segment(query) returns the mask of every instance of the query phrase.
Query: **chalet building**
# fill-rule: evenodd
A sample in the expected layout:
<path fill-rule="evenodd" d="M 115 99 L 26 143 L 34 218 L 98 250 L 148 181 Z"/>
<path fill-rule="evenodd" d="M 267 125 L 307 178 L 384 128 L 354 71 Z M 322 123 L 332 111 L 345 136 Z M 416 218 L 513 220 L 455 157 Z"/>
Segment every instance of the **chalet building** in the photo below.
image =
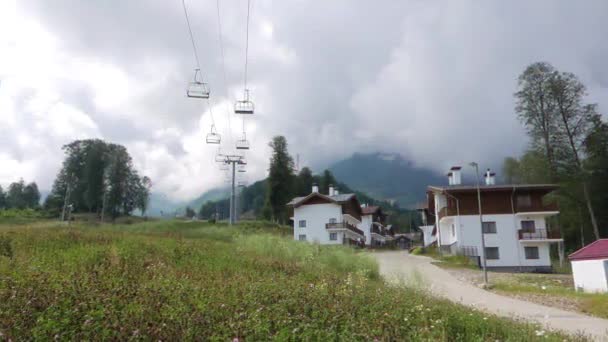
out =
<path fill-rule="evenodd" d="M 549 218 L 559 213 L 557 205 L 545 203 L 545 196 L 558 188 L 555 184 L 495 185 L 495 174 L 489 171 L 485 175 L 485 184 L 480 185 L 482 223 L 480 223 L 477 186 L 461 185 L 461 167 L 453 167 L 448 174 L 448 186 L 428 186 L 426 207 L 421 209 L 423 223 L 422 229 L 425 245 L 436 243 L 444 253 L 463 254 L 480 260 L 485 253 L 488 269 L 498 269 L 522 271 L 551 271 L 550 246 L 553 242 L 559 245 L 560 257 L 563 259 L 563 240 L 555 227 L 551 227 Z M 485 251 L 481 246 L 481 232 L 483 228 Z"/>
<path fill-rule="evenodd" d="M 389 226 L 386 226 L 386 219 L 387 217 L 379 206 L 370 206 L 366 204 L 362 204 L 362 220 L 358 227 L 365 233 L 365 243 L 367 246 L 374 247 L 383 246 L 393 241 L 394 235 Z"/>
<path fill-rule="evenodd" d="M 294 198 L 287 204 L 294 226 L 294 240 L 307 241 L 322 244 L 363 244 L 366 238 L 365 233 L 359 227 L 362 222 L 363 211 L 355 194 L 341 194 L 331 185 L 327 195 L 319 193 L 318 186 L 313 185 L 311 193 L 307 196 Z"/>

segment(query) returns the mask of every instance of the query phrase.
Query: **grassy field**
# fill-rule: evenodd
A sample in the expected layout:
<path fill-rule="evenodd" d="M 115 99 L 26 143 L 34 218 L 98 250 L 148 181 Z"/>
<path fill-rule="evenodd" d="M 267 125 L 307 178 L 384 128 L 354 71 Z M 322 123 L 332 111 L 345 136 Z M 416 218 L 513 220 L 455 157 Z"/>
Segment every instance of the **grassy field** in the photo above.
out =
<path fill-rule="evenodd" d="M 593 294 L 576 292 L 573 287 L 571 275 L 566 278 L 562 275 L 542 274 L 514 274 L 507 277 L 501 277 L 497 280 L 493 282 L 493 290 L 507 295 L 511 294 L 530 299 L 546 304 L 555 302 L 571 306 L 575 310 L 591 315 L 604 318 L 608 318 L 608 294 Z"/>
<path fill-rule="evenodd" d="M 157 221 L 127 225 L 73 225 L 69 227 L 50 222 L 32 222 L 24 224 L 0 224 L 0 339 L 27 340 L 228 340 L 365 340 L 523 341 L 538 340 L 563 341 L 564 337 L 545 332 L 536 327 L 494 317 L 444 301 L 431 298 L 418 290 L 387 285 L 379 276 L 377 264 L 364 253 L 343 247 L 324 247 L 291 241 L 288 229 L 263 223 L 249 223 L 232 228 L 195 222 Z"/>

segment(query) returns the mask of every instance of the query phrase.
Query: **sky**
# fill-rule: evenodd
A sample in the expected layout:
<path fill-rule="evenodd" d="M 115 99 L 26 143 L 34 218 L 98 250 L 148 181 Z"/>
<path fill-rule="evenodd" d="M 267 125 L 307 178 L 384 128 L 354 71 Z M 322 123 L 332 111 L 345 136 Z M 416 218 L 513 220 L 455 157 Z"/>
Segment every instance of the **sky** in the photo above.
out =
<path fill-rule="evenodd" d="M 532 62 L 545 61 L 564 71 L 575 72 L 588 88 L 588 101 L 598 103 L 603 114 L 608 107 L 608 26 L 606 1 L 452 1 L 252 0 L 249 30 L 248 84 L 257 111 L 243 122 L 252 149 L 246 152 L 248 166 L 242 180 L 251 182 L 266 176 L 270 151 L 268 143 L 274 135 L 286 136 L 292 155 L 299 155 L 301 165 L 309 165 L 318 170 L 355 152 L 399 153 L 419 166 L 442 172 L 453 166 L 478 161 L 481 167 L 499 167 L 504 157 L 520 155 L 529 142 L 513 108 L 518 75 Z M 62 146 L 76 139 L 99 138 L 126 146 L 138 171 L 153 180 L 153 190 L 175 200 L 188 200 L 225 183 L 226 176 L 213 161 L 219 147 L 204 142 L 213 120 L 223 140 L 222 152 L 234 152 L 234 142 L 242 135 L 243 119 L 229 110 L 243 92 L 247 3 L 243 0 L 186 0 L 203 75 L 211 90 L 210 102 L 186 98 L 185 90 L 194 73 L 195 63 L 181 0 L 86 1 L 70 0 L 0 0 L 0 186 L 21 179 L 36 181 L 41 189 L 49 190 L 63 160 Z M 218 4 L 223 46 L 219 44 Z"/>

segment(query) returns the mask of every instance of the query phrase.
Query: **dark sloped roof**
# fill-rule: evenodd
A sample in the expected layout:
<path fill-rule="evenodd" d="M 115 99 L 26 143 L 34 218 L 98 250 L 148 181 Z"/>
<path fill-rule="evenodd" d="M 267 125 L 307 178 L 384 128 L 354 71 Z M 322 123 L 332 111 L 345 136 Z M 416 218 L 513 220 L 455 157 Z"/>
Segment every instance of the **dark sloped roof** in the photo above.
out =
<path fill-rule="evenodd" d="M 582 260 L 608 259 L 608 239 L 600 239 L 588 245 L 569 255 L 569 259 L 573 261 Z"/>
<path fill-rule="evenodd" d="M 521 190 L 547 190 L 551 191 L 555 190 L 559 188 L 559 186 L 554 184 L 511 184 L 489 185 L 484 185 L 480 184 L 480 191 L 495 191 L 514 190 L 512 189 Z M 476 185 L 459 185 L 437 186 L 432 186 L 432 185 L 427 188 L 432 191 L 476 191 L 477 189 Z"/>
<path fill-rule="evenodd" d="M 373 214 L 381 207 L 377 206 L 368 206 L 360 208 L 362 209 L 362 214 L 364 215 L 368 215 Z"/>
<path fill-rule="evenodd" d="M 294 206 L 306 199 L 310 198 L 314 195 L 317 195 L 335 202 L 339 203 L 348 201 L 353 197 L 356 195 L 352 193 L 348 194 L 342 194 L 331 196 L 326 195 L 319 193 L 312 193 L 306 196 L 296 197 L 290 201 L 285 205 L 292 205 Z"/>

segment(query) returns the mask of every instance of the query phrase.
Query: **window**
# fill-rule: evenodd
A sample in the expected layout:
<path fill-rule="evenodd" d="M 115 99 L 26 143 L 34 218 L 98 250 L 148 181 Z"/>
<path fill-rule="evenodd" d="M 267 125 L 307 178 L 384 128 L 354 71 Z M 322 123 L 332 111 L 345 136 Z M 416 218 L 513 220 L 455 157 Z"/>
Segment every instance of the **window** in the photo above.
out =
<path fill-rule="evenodd" d="M 329 221 L 330 224 L 335 224 L 337 223 L 337 219 L 335 218 L 330 218 Z"/>
<path fill-rule="evenodd" d="M 304 234 L 300 234 L 298 238 L 299 241 L 306 241 L 306 235 Z"/>
<path fill-rule="evenodd" d="M 299 227 L 302 228 L 306 228 L 306 220 L 300 220 L 299 223 Z"/>
<path fill-rule="evenodd" d="M 451 226 L 451 234 L 453 238 L 455 235 L 455 227 L 453 223 Z"/>
<path fill-rule="evenodd" d="M 538 247 L 524 247 L 525 251 L 525 258 L 528 259 L 539 259 L 539 252 Z"/>
<path fill-rule="evenodd" d="M 496 222 L 483 222 L 482 229 L 484 234 L 496 234 L 497 232 L 496 226 Z"/>
<path fill-rule="evenodd" d="M 329 239 L 332 241 L 336 241 L 337 239 L 337 233 L 330 233 L 329 235 Z"/>
<path fill-rule="evenodd" d="M 499 258 L 499 248 L 497 247 L 486 247 L 485 249 L 486 259 L 489 260 L 498 260 Z"/>
<path fill-rule="evenodd" d="M 524 232 L 531 233 L 535 232 L 535 222 L 532 220 L 525 220 L 521 221 L 521 230 Z"/>
<path fill-rule="evenodd" d="M 528 194 L 517 195 L 517 203 L 518 207 L 522 207 L 526 208 L 527 207 L 531 207 L 532 203 L 531 202 L 531 196 Z"/>

